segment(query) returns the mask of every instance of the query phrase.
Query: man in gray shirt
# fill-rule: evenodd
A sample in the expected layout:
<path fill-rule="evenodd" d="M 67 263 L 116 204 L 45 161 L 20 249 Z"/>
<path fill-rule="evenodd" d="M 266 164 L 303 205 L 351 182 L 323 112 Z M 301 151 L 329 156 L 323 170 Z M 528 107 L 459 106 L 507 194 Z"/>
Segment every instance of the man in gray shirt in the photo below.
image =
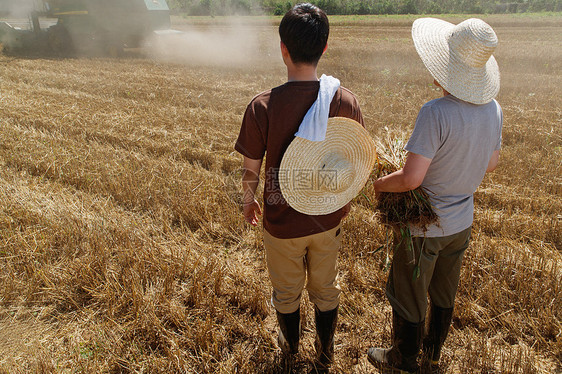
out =
<path fill-rule="evenodd" d="M 431 364 L 437 366 L 442 346 L 450 326 L 463 256 L 469 242 L 474 210 L 473 195 L 486 173 L 496 169 L 499 158 L 503 117 L 501 107 L 494 98 L 499 90 L 499 69 L 492 54 L 497 44 L 497 38 L 492 28 L 480 19 L 469 19 L 457 25 L 433 18 L 421 18 L 413 23 L 412 34 L 417 52 L 434 79 L 434 84 L 443 89 L 444 97 L 427 102 L 419 112 L 413 132 L 405 148 L 409 152 L 403 169 L 374 181 L 375 192 L 404 192 L 421 186 L 426 188 L 440 223 L 432 225 L 425 231 L 411 225 L 413 252 L 407 242 L 397 238 L 392 265 L 387 284 L 386 293 L 393 310 L 393 339 L 391 348 L 369 348 L 368 359 L 372 364 L 387 366 L 407 372 L 415 372 L 418 368 L 417 359 L 422 342 Z M 428 292 L 430 297 L 430 321 L 427 336 L 423 339 Z M 420 269 L 420 278 L 412 277 L 416 266 Z"/>

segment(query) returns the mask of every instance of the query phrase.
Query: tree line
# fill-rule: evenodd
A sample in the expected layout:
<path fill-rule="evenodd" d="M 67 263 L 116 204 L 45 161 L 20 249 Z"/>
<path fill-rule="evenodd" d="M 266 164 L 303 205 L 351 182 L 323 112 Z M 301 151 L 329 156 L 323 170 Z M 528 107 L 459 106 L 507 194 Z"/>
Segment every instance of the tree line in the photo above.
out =
<path fill-rule="evenodd" d="M 464 14 L 518 13 L 531 12 L 562 12 L 562 0 L 505 0 L 501 1 L 495 0 L 318 0 L 310 1 L 331 15 L 404 14 L 446 14 L 451 13 Z M 259 14 L 282 15 L 296 3 L 305 1 L 275 0 L 167 0 L 172 11 L 189 15 L 246 15 Z"/>

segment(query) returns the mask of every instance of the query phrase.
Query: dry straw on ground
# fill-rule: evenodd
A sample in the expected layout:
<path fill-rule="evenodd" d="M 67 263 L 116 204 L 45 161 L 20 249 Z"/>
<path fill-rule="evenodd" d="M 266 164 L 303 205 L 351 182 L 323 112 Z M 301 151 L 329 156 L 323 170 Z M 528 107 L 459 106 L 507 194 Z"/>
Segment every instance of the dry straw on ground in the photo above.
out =
<path fill-rule="evenodd" d="M 277 54 L 234 67 L 159 62 L 144 57 L 139 51 L 129 51 L 123 59 L 53 59 L 0 57 L 0 373 L 41 373 L 231 373 L 284 372 L 275 343 L 275 318 L 269 302 L 270 292 L 259 230 L 244 226 L 238 202 L 240 157 L 233 149 L 244 108 L 255 94 L 284 82 L 285 70 Z M 550 373 L 562 371 L 562 143 L 560 16 L 522 17 L 484 17 L 494 27 L 501 41 L 496 54 L 503 75 L 500 99 L 505 115 L 503 150 L 498 170 L 487 176 L 475 197 L 476 209 L 472 244 L 465 257 L 452 331 L 444 348 L 443 369 L 449 373 Z M 333 18 L 329 48 L 320 65 L 320 72 L 336 76 L 359 96 L 368 131 L 375 137 L 384 136 L 386 126 L 397 132 L 410 132 L 421 104 L 439 95 L 415 52 L 410 37 L 411 18 Z M 339 278 L 343 293 L 336 343 L 335 373 L 374 373 L 364 357 L 368 347 L 389 342 L 390 309 L 384 295 L 384 254 L 374 250 L 385 243 L 385 229 L 374 222 L 369 208 L 357 203 L 345 223 Z M 302 348 L 292 371 L 305 373 L 313 353 L 312 307 L 303 301 L 304 333 Z M 264 46 L 278 45 L 275 24 L 251 25 Z M 211 19 L 197 22 L 203 30 L 215 27 Z"/>

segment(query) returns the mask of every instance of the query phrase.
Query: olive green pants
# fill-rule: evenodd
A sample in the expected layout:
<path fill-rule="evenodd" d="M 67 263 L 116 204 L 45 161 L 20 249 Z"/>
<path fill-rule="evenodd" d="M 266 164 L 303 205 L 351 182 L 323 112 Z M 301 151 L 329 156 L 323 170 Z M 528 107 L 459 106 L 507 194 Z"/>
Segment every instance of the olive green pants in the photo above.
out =
<path fill-rule="evenodd" d="M 392 264 L 386 287 L 386 294 L 393 309 L 403 318 L 414 323 L 418 323 L 424 320 L 428 303 L 427 297 L 428 293 L 433 303 L 442 308 L 449 308 L 454 307 L 454 301 L 458 286 L 463 256 L 469 244 L 471 231 L 471 226 L 467 230 L 445 237 L 432 237 L 428 238 L 418 237 L 412 237 L 413 249 L 409 249 L 408 241 L 395 234 L 394 239 L 395 246 Z M 416 267 L 419 263 L 419 277 L 415 277 Z"/>
<path fill-rule="evenodd" d="M 276 310 L 285 314 L 295 312 L 299 307 L 301 297 L 305 284 L 311 301 L 322 311 L 332 310 L 338 306 L 341 292 L 337 282 L 337 260 L 338 252 L 341 246 L 341 224 L 336 227 L 321 233 L 302 237 L 287 239 L 280 239 L 273 236 L 264 230 L 264 244 L 268 271 L 273 288 L 272 303 Z"/>

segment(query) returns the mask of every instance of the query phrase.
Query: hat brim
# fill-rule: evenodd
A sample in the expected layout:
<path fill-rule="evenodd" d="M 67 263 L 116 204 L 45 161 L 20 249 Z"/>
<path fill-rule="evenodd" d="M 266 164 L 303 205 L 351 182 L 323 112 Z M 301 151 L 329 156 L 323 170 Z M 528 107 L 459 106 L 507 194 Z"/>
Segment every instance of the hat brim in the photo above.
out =
<path fill-rule="evenodd" d="M 414 21 L 412 28 L 412 36 L 417 53 L 432 76 L 443 88 L 457 98 L 475 104 L 484 104 L 489 102 L 498 95 L 500 84 L 500 77 L 498 64 L 494 56 L 490 57 L 485 66 L 478 68 L 470 66 L 462 62 L 450 51 L 448 39 L 455 27 L 453 23 L 433 18 L 421 18 Z"/>
<path fill-rule="evenodd" d="M 366 130 L 359 123 L 347 118 L 335 117 L 329 119 L 327 129 L 325 141 L 311 141 L 297 136 L 291 143 L 284 154 L 279 171 L 279 184 L 284 199 L 292 208 L 301 213 L 309 215 L 323 215 L 332 213 L 340 209 L 353 199 L 361 191 L 368 179 L 376 160 L 376 153 L 374 141 Z M 320 183 L 329 183 L 334 182 L 333 178 L 337 178 L 337 174 L 332 170 L 318 170 L 317 166 L 321 164 L 324 159 L 334 152 L 338 153 L 353 166 L 354 177 L 349 186 L 343 190 L 334 191 L 318 188 Z"/>

